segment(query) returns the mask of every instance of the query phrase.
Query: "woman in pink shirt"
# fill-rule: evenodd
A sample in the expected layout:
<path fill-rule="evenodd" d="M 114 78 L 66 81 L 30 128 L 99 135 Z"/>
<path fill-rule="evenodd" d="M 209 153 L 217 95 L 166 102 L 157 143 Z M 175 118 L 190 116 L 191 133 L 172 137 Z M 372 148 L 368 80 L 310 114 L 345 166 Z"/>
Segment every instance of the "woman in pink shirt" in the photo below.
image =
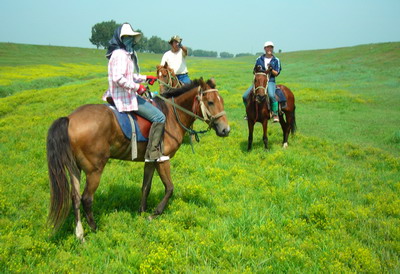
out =
<path fill-rule="evenodd" d="M 141 75 L 138 63 L 138 59 L 134 47 L 141 38 L 141 33 L 134 31 L 129 23 L 124 23 L 115 30 L 113 37 L 110 42 L 106 56 L 109 60 L 108 69 L 108 76 L 109 88 L 103 96 L 103 101 L 110 101 L 111 98 L 119 112 L 130 112 L 132 111 L 148 120 L 152 123 L 149 134 L 149 139 L 147 149 L 145 155 L 145 161 L 149 162 L 158 161 L 164 161 L 170 159 L 166 156 L 162 156 L 163 149 L 163 145 L 162 141 L 164 132 L 165 116 L 159 109 L 144 99 L 140 96 L 147 90 L 141 83 L 148 81 L 151 85 L 156 81 L 156 77 L 152 76 Z"/>

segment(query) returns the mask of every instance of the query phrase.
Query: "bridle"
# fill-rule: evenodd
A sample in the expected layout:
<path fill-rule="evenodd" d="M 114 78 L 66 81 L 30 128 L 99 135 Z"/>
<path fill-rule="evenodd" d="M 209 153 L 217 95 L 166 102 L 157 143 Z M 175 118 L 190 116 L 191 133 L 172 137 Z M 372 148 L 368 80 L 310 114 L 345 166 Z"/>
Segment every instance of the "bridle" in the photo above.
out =
<path fill-rule="evenodd" d="M 203 120 L 204 121 L 208 124 L 210 128 L 214 125 L 214 123 L 216 120 L 224 115 L 226 115 L 226 111 L 222 111 L 216 114 L 217 115 L 212 115 L 211 113 L 203 101 L 203 95 L 207 93 L 218 92 L 218 90 L 216 89 L 209 89 L 204 91 L 199 87 L 198 95 L 196 97 L 199 103 L 201 112 L 202 112 Z"/>
<path fill-rule="evenodd" d="M 262 103 L 266 102 L 268 107 L 269 103 L 269 98 L 267 95 L 267 90 L 269 79 L 269 74 L 268 74 L 264 72 L 257 72 L 255 73 L 254 74 L 253 83 L 255 82 L 256 76 L 257 75 L 263 75 L 267 77 L 267 79 L 266 86 L 259 86 L 255 87 L 253 84 L 253 89 L 252 91 L 254 96 L 255 106 L 256 116 L 255 121 L 259 120 L 258 119 L 258 112 L 259 104 Z M 263 89 L 264 91 L 263 95 L 257 95 L 256 92 L 259 89 Z"/>
<path fill-rule="evenodd" d="M 263 75 L 267 77 L 267 82 L 265 87 L 263 86 L 256 86 L 258 87 L 253 86 L 253 91 L 254 95 L 256 95 L 256 91 L 259 89 L 263 89 L 264 91 L 264 95 L 262 96 L 266 96 L 267 94 L 267 88 L 269 80 L 269 75 L 266 73 L 262 72 L 258 72 L 254 74 L 254 77 L 253 82 L 255 81 L 256 75 Z"/>
<path fill-rule="evenodd" d="M 182 85 L 177 76 L 173 75 L 172 74 L 169 70 L 164 68 L 167 71 L 169 80 L 168 79 L 168 83 L 165 82 L 160 79 L 156 79 L 160 82 L 160 84 L 168 88 L 169 89 L 176 88 L 180 88 Z M 173 86 L 173 80 L 176 80 L 177 83 L 176 86 Z"/>
<path fill-rule="evenodd" d="M 194 135 L 197 142 L 200 140 L 198 134 L 204 133 L 208 131 L 215 125 L 215 121 L 226 114 L 226 112 L 222 111 L 214 115 L 212 115 L 208 108 L 204 103 L 202 99 L 204 94 L 215 92 L 219 91 L 216 89 L 210 89 L 203 91 L 199 85 L 198 89 L 198 93 L 194 100 L 192 107 L 192 111 L 194 108 L 196 103 L 198 103 L 201 112 L 203 117 L 200 116 L 195 113 L 184 108 L 174 102 L 174 97 L 171 98 L 171 101 L 162 96 L 157 94 L 156 96 L 165 102 L 171 104 L 173 107 L 174 113 L 179 124 L 183 129 L 191 135 Z M 202 121 L 208 124 L 207 130 L 197 131 L 191 128 L 186 127 L 181 121 L 180 117 L 177 111 L 178 109 L 185 113 L 194 118 Z M 190 137 L 189 139 L 192 146 L 192 150 L 194 153 L 193 145 Z"/>

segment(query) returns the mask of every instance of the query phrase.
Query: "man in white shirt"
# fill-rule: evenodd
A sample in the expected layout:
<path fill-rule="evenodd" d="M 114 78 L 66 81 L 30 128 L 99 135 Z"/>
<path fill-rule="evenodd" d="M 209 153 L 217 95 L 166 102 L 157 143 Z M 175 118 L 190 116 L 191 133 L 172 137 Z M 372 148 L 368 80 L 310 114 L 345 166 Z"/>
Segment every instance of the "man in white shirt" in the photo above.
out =
<path fill-rule="evenodd" d="M 164 66 L 166 62 L 169 67 L 173 69 L 179 81 L 185 84 L 189 84 L 191 81 L 188 75 L 188 72 L 186 64 L 186 57 L 188 53 L 186 47 L 182 45 L 182 40 L 177 34 L 170 39 L 169 43 L 171 46 L 171 50 L 167 51 L 163 56 L 160 65 Z"/>

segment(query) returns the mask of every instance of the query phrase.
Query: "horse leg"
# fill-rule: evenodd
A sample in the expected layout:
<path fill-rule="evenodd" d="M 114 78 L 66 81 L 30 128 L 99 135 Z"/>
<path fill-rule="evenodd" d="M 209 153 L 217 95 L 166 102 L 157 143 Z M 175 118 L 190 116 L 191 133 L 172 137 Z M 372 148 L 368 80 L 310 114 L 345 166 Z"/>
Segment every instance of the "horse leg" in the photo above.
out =
<path fill-rule="evenodd" d="M 281 115 L 280 113 L 279 118 L 280 122 L 283 133 L 283 148 L 287 148 L 288 146 L 288 137 L 290 130 L 290 124 L 291 120 L 289 120 L 290 115 L 287 115 L 285 112 L 286 122 L 282 113 Z"/>
<path fill-rule="evenodd" d="M 268 123 L 268 119 L 264 119 L 263 123 L 262 121 L 263 131 L 263 140 L 265 148 L 266 149 L 268 149 L 268 140 L 267 131 Z"/>
<path fill-rule="evenodd" d="M 172 196 L 174 188 L 171 178 L 170 173 L 170 162 L 168 161 L 163 161 L 165 162 L 156 163 L 156 168 L 159 175 L 164 185 L 165 189 L 165 194 L 162 200 L 158 205 L 154 213 L 154 215 L 150 216 L 150 220 L 156 217 L 161 214 L 164 210 L 166 205 L 167 204 L 170 197 Z"/>
<path fill-rule="evenodd" d="M 81 220 L 80 211 L 81 196 L 80 193 L 80 179 L 81 175 L 80 170 L 75 170 L 77 171 L 73 171 L 70 175 L 71 179 L 72 193 L 72 198 L 75 217 L 76 230 L 75 231 L 76 236 L 80 241 L 84 242 L 84 232 Z"/>
<path fill-rule="evenodd" d="M 146 162 L 144 168 L 144 174 L 142 188 L 141 204 L 139 209 L 139 213 L 145 212 L 147 208 L 147 199 L 151 188 L 153 176 L 155 169 L 155 165 L 154 163 Z"/>
<path fill-rule="evenodd" d="M 248 128 L 249 132 L 248 137 L 248 146 L 247 150 L 250 151 L 252 148 L 253 137 L 254 125 L 253 121 L 251 121 L 249 115 L 248 118 Z"/>
<path fill-rule="evenodd" d="M 89 172 L 91 173 L 86 174 L 86 184 L 82 197 L 82 202 L 84 210 L 86 214 L 86 218 L 90 227 L 93 229 L 91 230 L 96 230 L 97 227 L 93 217 L 92 206 L 94 194 L 98 187 L 100 182 L 100 178 L 102 173 L 102 169 L 94 172 Z"/>

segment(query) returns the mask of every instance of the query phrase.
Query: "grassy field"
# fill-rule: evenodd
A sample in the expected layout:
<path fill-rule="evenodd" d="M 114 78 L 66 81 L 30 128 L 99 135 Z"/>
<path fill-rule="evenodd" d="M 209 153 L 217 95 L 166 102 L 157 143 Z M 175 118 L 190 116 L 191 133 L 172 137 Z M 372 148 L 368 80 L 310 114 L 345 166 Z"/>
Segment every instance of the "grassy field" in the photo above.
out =
<path fill-rule="evenodd" d="M 269 124 L 270 150 L 264 151 L 261 136 L 261 124 L 256 127 L 252 152 L 247 152 L 247 125 L 241 95 L 250 84 L 255 56 L 227 59 L 188 58 L 191 78 L 215 78 L 225 104 L 232 131 L 228 138 L 219 138 L 212 131 L 201 137 L 193 155 L 189 144 L 185 142 L 171 162 L 175 192 L 163 216 L 151 222 L 138 213 L 143 164 L 111 160 L 107 165 L 95 197 L 93 209 L 98 226 L 98 232 L 91 232 L 85 220 L 86 243 L 82 244 L 75 239 L 72 212 L 59 232 L 54 234 L 46 225 L 49 202 L 49 191 L 45 145 L 47 131 L 53 120 L 67 115 L 80 105 L 90 103 L 102 103 L 101 96 L 107 88 L 107 61 L 102 50 L 10 44 L 0 43 L 0 186 L 0 272 L 78 272 L 82 273 L 101 272 L 219 272 L 400 272 L 400 43 L 375 44 L 336 49 L 285 53 L 278 55 L 284 67 L 277 81 L 290 87 L 296 96 L 298 133 L 290 138 L 288 150 L 281 149 L 282 134 L 279 125 Z M 140 54 L 141 72 L 155 75 L 155 67 L 161 59 L 160 55 Z M 149 200 L 149 215 L 163 196 L 164 189 L 159 178 L 155 176 Z M 196 121 L 195 129 L 202 129 L 206 126 Z"/>

